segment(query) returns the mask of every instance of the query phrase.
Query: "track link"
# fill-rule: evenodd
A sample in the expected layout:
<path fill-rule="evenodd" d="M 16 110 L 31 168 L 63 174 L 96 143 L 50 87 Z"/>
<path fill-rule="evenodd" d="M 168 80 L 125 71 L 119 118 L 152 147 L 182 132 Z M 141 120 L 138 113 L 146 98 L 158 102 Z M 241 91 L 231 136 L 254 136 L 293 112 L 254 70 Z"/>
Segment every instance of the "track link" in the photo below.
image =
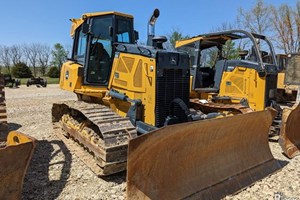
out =
<path fill-rule="evenodd" d="M 129 139 L 137 137 L 137 131 L 128 118 L 125 118 L 118 115 L 109 108 L 103 105 L 83 102 L 84 101 L 68 101 L 66 102 L 53 104 L 52 113 L 55 133 L 63 140 L 70 150 L 74 152 L 86 165 L 90 167 L 93 172 L 100 176 L 106 176 L 126 170 L 128 143 Z M 77 148 L 80 144 L 81 148 Z"/>
<path fill-rule="evenodd" d="M 2 137 L 6 137 L 6 136 L 8 132 L 7 115 L 6 109 L 5 96 L 5 85 L 4 78 L 3 74 L 0 74 L 0 138 Z"/>

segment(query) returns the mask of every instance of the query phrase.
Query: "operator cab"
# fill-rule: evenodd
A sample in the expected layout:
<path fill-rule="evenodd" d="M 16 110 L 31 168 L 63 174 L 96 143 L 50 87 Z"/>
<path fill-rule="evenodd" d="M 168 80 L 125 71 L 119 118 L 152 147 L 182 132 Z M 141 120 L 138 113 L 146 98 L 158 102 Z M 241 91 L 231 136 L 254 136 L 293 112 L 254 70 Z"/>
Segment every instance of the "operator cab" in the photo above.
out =
<path fill-rule="evenodd" d="M 73 60 L 82 65 L 84 70 L 83 75 L 83 84 L 87 85 L 108 86 L 109 78 L 112 66 L 112 62 L 114 55 L 114 43 L 120 43 L 135 44 L 135 35 L 137 35 L 133 28 L 133 18 L 132 16 L 115 12 L 86 14 L 81 17 L 83 18 L 76 21 L 81 21 L 81 24 L 74 30 L 74 39 L 72 57 Z M 73 24 L 76 19 L 72 19 Z"/>
<path fill-rule="evenodd" d="M 275 56 L 274 50 L 272 45 L 265 36 L 240 30 L 230 30 L 232 31 L 227 31 L 207 34 L 196 36 L 195 37 L 177 42 L 177 50 L 186 52 L 190 55 L 191 61 L 190 65 L 192 74 L 194 78 L 193 81 L 193 89 L 210 92 L 218 92 L 220 88 L 221 80 L 223 72 L 232 72 L 237 66 L 256 69 L 261 76 L 265 76 L 267 74 L 277 74 L 277 69 L 278 65 Z"/>

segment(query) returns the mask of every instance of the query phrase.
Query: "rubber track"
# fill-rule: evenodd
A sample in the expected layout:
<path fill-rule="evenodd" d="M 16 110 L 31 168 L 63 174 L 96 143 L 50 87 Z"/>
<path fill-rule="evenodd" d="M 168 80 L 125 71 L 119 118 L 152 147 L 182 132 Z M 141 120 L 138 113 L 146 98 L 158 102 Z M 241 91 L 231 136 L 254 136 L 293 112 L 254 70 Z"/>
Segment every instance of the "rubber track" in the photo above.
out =
<path fill-rule="evenodd" d="M 128 143 L 129 139 L 137 137 L 136 129 L 132 124 L 128 118 L 125 118 L 118 115 L 109 108 L 103 105 L 91 103 L 86 103 L 82 101 L 69 101 L 59 104 L 54 104 L 54 108 L 52 110 L 53 118 L 62 117 L 59 119 L 54 119 L 54 126 L 56 130 L 59 125 L 66 133 L 67 137 L 61 138 L 66 144 L 71 151 L 75 152 L 78 156 L 86 165 L 90 167 L 93 172 L 100 176 L 106 176 L 126 170 Z M 72 143 L 68 137 L 77 142 L 77 146 Z M 77 149 L 78 143 L 83 147 Z M 87 156 L 86 152 L 90 152 Z M 94 158 L 92 162 L 91 156 Z"/>

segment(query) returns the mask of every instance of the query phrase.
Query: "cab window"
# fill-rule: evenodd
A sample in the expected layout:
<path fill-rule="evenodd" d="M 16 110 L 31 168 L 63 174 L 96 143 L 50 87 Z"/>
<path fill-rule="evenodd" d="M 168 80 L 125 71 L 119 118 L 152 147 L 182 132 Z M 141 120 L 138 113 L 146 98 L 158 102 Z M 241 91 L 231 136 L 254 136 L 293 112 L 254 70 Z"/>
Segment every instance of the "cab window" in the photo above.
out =
<path fill-rule="evenodd" d="M 80 63 L 84 63 L 85 56 L 86 52 L 87 42 L 87 35 L 83 33 L 82 32 L 81 28 L 79 28 L 75 38 L 75 43 L 76 47 L 73 49 L 75 49 L 73 57 L 75 59 Z"/>
<path fill-rule="evenodd" d="M 124 43 L 131 43 L 132 39 L 131 38 L 131 31 L 132 27 L 131 26 L 131 22 L 129 20 L 119 19 L 117 21 L 117 30 L 116 34 L 117 38 L 117 42 Z"/>

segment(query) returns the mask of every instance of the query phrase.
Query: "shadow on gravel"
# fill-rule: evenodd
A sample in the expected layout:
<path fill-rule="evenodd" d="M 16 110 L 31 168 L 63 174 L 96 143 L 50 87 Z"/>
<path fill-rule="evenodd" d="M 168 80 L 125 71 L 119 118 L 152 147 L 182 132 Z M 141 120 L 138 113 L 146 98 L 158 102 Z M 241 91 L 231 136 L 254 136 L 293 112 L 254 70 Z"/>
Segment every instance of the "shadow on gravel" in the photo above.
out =
<path fill-rule="evenodd" d="M 124 182 L 126 182 L 126 172 L 119 172 L 119 173 L 105 177 L 99 177 L 108 182 L 112 182 L 115 183 L 120 184 Z"/>
<path fill-rule="evenodd" d="M 278 160 L 277 158 L 277 160 L 281 167 L 280 169 L 284 168 L 285 166 L 289 164 L 289 162 L 284 160 Z"/>
<path fill-rule="evenodd" d="M 70 174 L 70 170 L 72 161 L 72 156 L 71 154 L 62 141 L 56 140 L 50 141 L 42 140 L 37 142 L 37 144 L 25 178 L 23 188 L 22 199 L 56 199 L 60 194 L 64 188 L 66 184 Z"/>
<path fill-rule="evenodd" d="M 16 130 L 17 130 L 22 127 L 22 125 L 15 123 L 8 123 L 8 125 L 9 131 Z"/>

